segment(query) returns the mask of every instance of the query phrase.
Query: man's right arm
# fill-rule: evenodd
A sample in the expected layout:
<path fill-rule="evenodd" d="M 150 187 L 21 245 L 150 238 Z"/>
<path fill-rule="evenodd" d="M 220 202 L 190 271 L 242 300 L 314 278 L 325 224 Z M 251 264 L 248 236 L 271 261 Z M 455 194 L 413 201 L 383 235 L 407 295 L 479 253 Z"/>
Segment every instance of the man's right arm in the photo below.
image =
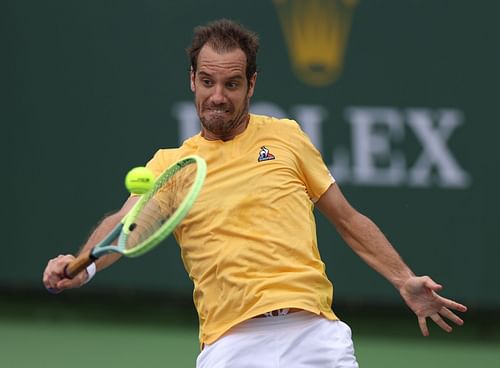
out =
<path fill-rule="evenodd" d="M 65 289 L 81 287 L 87 280 L 89 275 L 85 270 L 72 279 L 66 278 L 64 274 L 64 270 L 68 263 L 75 259 L 74 255 L 67 254 L 57 256 L 49 261 L 43 273 L 43 282 L 45 287 L 49 290 L 56 293 Z M 115 227 L 130 210 L 140 197 L 136 196 L 132 196 L 127 200 L 119 211 L 105 218 L 96 228 L 80 251 L 80 253 L 91 250 L 97 244 Z M 117 253 L 112 253 L 101 257 L 95 262 L 96 270 L 99 271 L 109 266 L 119 259 L 121 255 Z"/>

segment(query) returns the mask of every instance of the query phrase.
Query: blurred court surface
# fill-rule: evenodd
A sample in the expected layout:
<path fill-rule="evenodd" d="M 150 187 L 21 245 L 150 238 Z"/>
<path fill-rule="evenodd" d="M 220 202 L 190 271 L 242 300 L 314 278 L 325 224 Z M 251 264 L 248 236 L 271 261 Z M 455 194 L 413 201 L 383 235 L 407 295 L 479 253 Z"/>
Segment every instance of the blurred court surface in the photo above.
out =
<path fill-rule="evenodd" d="M 115 301 L 91 299 L 82 304 L 57 295 L 41 299 L 24 298 L 0 304 L 0 367 L 17 367 L 21 368 L 40 367 L 62 368 L 115 367 L 193 367 L 198 353 L 197 324 L 196 317 L 187 302 L 177 305 L 162 300 L 124 299 Z M 468 316 L 467 324 L 448 335 L 431 325 L 431 338 L 420 337 L 417 325 L 410 313 L 396 310 L 393 317 L 386 311 L 376 318 L 377 310 L 370 317 L 366 311 L 358 310 L 352 313 L 343 307 L 345 318 L 352 328 L 356 351 L 361 367 L 416 367 L 452 367 L 456 368 L 495 367 L 500 361 L 500 336 L 498 320 L 485 321 L 473 314 Z"/>

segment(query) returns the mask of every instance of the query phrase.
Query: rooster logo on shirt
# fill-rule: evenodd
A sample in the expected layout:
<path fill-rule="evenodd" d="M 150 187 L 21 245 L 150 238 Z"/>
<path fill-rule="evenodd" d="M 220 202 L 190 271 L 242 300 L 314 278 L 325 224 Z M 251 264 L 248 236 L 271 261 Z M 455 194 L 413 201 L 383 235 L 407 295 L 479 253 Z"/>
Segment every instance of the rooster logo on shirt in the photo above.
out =
<path fill-rule="evenodd" d="M 270 160 L 276 159 L 274 155 L 270 153 L 268 148 L 264 146 L 262 146 L 260 151 L 259 153 L 258 162 Z"/>

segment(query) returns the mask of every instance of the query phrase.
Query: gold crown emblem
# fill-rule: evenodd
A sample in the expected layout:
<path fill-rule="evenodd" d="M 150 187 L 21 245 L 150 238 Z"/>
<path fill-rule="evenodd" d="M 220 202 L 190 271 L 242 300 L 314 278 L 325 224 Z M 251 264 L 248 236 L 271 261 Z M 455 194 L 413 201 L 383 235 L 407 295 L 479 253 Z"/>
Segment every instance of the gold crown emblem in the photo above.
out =
<path fill-rule="evenodd" d="M 276 7 L 285 37 L 294 71 L 303 82 L 315 86 L 323 86 L 333 83 L 338 77 L 342 69 L 345 47 L 351 24 L 352 15 L 358 0 L 273 0 Z"/>

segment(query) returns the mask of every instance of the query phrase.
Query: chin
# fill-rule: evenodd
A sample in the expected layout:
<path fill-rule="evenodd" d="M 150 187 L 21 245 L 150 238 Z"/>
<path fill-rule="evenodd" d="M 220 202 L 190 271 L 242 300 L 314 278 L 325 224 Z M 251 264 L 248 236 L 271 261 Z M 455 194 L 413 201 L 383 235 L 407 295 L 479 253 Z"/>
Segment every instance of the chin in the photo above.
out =
<path fill-rule="evenodd" d="M 202 123 L 206 128 L 210 128 L 210 130 L 223 131 L 232 125 L 231 124 L 232 120 L 230 118 L 224 119 L 220 118 L 216 118 L 210 117 L 212 118 L 206 118 L 200 119 Z"/>

